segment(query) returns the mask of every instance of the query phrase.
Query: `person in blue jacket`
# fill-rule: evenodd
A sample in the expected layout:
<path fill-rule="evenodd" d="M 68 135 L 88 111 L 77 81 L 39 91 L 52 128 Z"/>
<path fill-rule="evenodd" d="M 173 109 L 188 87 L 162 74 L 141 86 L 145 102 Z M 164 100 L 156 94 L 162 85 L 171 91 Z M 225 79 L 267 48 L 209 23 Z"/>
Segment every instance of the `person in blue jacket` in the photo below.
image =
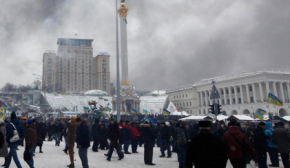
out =
<path fill-rule="evenodd" d="M 272 164 L 269 166 L 274 167 L 279 167 L 278 151 L 278 147 L 277 144 L 274 143 L 272 139 L 273 139 L 272 135 L 274 130 L 273 131 L 272 124 L 270 122 L 266 122 L 266 127 L 265 132 L 264 130 L 267 140 L 268 147 L 267 150 L 268 154 L 269 152 L 270 159 Z"/>
<path fill-rule="evenodd" d="M 6 139 L 8 144 L 8 147 L 10 147 L 10 150 L 8 155 L 6 165 L 5 163 L 5 168 L 9 168 L 12 158 L 13 157 L 15 163 L 18 168 L 22 168 L 21 164 L 20 163 L 17 154 L 17 150 L 16 152 L 17 147 L 20 143 L 21 139 L 22 139 L 25 137 L 25 133 L 23 128 L 16 116 L 15 112 L 12 112 L 10 117 L 11 121 L 12 122 L 8 123 L 6 127 L 7 133 Z M 15 142 L 11 142 L 10 140 L 14 135 L 14 133 L 15 127 L 19 136 L 19 140 Z"/>

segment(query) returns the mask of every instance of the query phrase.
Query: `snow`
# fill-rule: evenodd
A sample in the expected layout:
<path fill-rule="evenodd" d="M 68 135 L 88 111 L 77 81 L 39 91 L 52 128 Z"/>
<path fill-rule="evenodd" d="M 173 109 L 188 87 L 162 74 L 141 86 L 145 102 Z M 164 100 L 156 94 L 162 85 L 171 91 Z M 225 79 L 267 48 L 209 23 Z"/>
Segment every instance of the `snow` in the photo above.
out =
<path fill-rule="evenodd" d="M 285 116 L 283 117 L 282 118 L 288 121 L 290 121 L 290 116 Z"/>
<path fill-rule="evenodd" d="M 108 95 L 107 92 L 100 90 L 91 90 L 86 92 L 83 94 L 88 95 L 100 96 L 104 96 Z"/>
<path fill-rule="evenodd" d="M 190 115 L 186 112 L 184 111 L 180 112 L 176 111 L 175 112 L 171 112 L 170 115 L 175 115 L 182 116 L 180 115 L 184 116 L 188 116 Z"/>
<path fill-rule="evenodd" d="M 190 117 L 186 117 L 178 120 L 184 121 L 189 120 L 202 120 L 208 116 L 188 116 Z"/>
<path fill-rule="evenodd" d="M 166 93 L 166 91 L 164 90 L 159 90 L 161 91 L 156 90 L 152 92 L 152 94 L 157 95 L 165 95 Z"/>
<path fill-rule="evenodd" d="M 235 117 L 240 120 L 247 121 L 253 121 L 254 119 L 249 116 L 243 115 L 232 115 Z"/>
<path fill-rule="evenodd" d="M 122 167 L 131 168 L 147 168 L 153 166 L 148 166 L 144 164 L 144 147 L 138 147 L 137 151 L 140 152 L 137 154 L 125 155 L 125 158 L 123 160 L 119 161 L 116 153 L 114 152 L 112 157 L 111 162 L 106 161 L 106 157 L 103 155 L 108 152 L 104 150 L 99 150 L 99 152 L 93 152 L 91 149 L 93 143 L 91 143 L 91 147 L 88 150 L 88 160 L 90 168 L 118 168 Z M 70 164 L 69 156 L 62 151 L 65 145 L 64 142 L 61 142 L 60 146 L 54 146 L 54 142 L 49 142 L 45 141 L 43 147 L 43 154 L 39 153 L 39 149 L 37 146 L 34 161 L 34 166 L 40 168 L 62 168 L 66 167 L 66 165 Z M 172 152 L 172 158 L 159 158 L 160 152 L 160 148 L 156 147 L 155 146 L 153 154 L 153 163 L 157 164 L 153 168 L 178 168 L 177 154 Z M 29 167 L 23 158 L 24 148 L 25 147 L 19 146 L 19 150 L 17 152 L 19 160 L 23 168 L 29 168 Z M 75 148 L 75 167 L 80 168 L 82 167 L 80 159 L 78 153 L 78 149 Z M 17 168 L 14 162 L 12 159 L 10 166 L 12 168 Z M 233 168 L 229 160 L 226 168 Z M 1 165 L 4 163 L 4 158 L 2 158 Z M 270 164 L 270 158 L 267 159 L 268 163 L 266 164 Z M 282 168 L 282 163 L 280 160 L 280 167 Z M 249 164 L 246 168 L 252 168 Z M 131 146 L 128 150 L 131 151 Z"/>

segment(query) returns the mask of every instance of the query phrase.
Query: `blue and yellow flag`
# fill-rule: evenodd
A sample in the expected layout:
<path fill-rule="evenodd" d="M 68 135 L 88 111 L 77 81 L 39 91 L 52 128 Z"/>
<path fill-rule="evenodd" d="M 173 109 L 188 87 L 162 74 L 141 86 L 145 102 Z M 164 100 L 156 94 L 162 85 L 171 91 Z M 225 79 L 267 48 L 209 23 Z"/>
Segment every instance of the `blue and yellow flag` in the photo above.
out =
<path fill-rule="evenodd" d="M 148 111 L 144 109 L 143 108 L 143 112 L 144 114 L 148 114 Z"/>
<path fill-rule="evenodd" d="M 261 120 L 265 119 L 264 118 L 264 116 L 257 111 L 256 110 L 255 117 Z"/>
<path fill-rule="evenodd" d="M 112 109 L 108 107 L 106 107 L 107 111 L 111 111 Z"/>
<path fill-rule="evenodd" d="M 268 102 L 277 106 L 283 106 L 283 102 L 277 97 L 274 95 L 270 93 L 268 95 Z"/>
<path fill-rule="evenodd" d="M 89 109 L 90 111 L 90 108 L 85 106 L 83 106 L 84 111 L 87 112 Z"/>
<path fill-rule="evenodd" d="M 170 115 L 171 111 L 170 113 L 167 109 L 163 109 L 162 113 L 166 115 Z"/>
<path fill-rule="evenodd" d="M 266 111 L 262 109 L 259 109 L 257 110 L 260 114 L 265 115 L 267 112 Z"/>
<path fill-rule="evenodd" d="M 137 110 L 133 108 L 131 110 L 132 115 L 133 114 L 137 114 Z"/>

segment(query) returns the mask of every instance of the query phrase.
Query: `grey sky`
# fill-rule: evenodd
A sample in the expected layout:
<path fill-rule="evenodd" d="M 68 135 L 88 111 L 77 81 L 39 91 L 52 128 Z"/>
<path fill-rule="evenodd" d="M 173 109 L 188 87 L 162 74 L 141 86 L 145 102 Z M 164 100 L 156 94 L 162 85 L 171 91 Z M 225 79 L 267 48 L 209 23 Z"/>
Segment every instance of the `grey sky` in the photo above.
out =
<path fill-rule="evenodd" d="M 135 85 L 138 90 L 166 89 L 177 86 L 192 83 L 201 79 L 252 71 L 265 68 L 290 70 L 289 66 L 290 60 L 290 1 L 281 0 L 277 1 L 263 0 L 248 1 L 244 0 L 165 0 L 126 0 L 126 6 L 130 7 L 128 18 L 129 80 Z M 111 56 L 111 81 L 115 83 L 116 75 L 115 62 L 115 0 L 29 0 L 21 1 L 12 0 L 2 2 L 0 8 L 0 53 L 1 63 L 0 69 L 2 76 L 0 83 L 1 88 L 7 81 L 19 84 L 30 84 L 36 77 L 31 73 L 42 74 L 42 55 L 45 50 L 57 50 L 57 38 L 86 38 L 93 39 L 94 56 L 101 52 L 109 52 Z"/>

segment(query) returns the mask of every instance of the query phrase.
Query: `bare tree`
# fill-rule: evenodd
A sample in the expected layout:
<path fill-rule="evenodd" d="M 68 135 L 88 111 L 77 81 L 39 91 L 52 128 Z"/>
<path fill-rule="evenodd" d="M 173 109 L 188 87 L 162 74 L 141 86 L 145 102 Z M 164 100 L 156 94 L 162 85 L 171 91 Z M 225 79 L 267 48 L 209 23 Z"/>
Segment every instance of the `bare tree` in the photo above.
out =
<path fill-rule="evenodd" d="M 41 81 L 39 80 L 35 80 L 34 82 L 33 80 L 33 85 L 34 89 L 40 89 L 41 87 Z"/>
<path fill-rule="evenodd" d="M 2 89 L 4 91 L 10 92 L 15 91 L 17 91 L 17 86 L 13 84 L 8 82 L 9 83 L 6 83 Z"/>

